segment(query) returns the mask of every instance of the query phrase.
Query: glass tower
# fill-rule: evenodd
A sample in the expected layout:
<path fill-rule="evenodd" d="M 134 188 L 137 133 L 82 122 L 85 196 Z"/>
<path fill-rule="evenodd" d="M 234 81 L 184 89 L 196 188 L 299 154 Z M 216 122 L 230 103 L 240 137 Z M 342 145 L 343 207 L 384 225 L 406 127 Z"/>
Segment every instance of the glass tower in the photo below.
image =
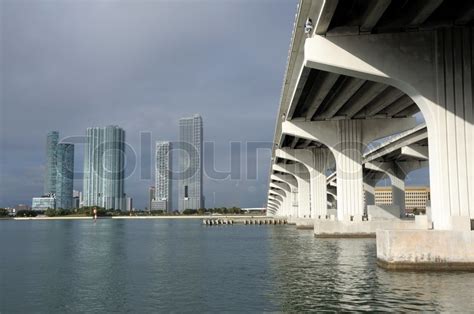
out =
<path fill-rule="evenodd" d="M 46 164 L 44 186 L 44 195 L 52 194 L 56 194 L 56 163 L 57 147 L 59 136 L 59 131 L 52 131 L 47 134 L 46 153 Z"/>
<path fill-rule="evenodd" d="M 203 158 L 203 123 L 201 115 L 193 115 L 195 116 L 179 119 L 179 139 L 180 143 L 179 154 L 179 173 L 178 196 L 178 208 L 180 212 L 186 209 L 198 209 L 204 207 L 203 187 L 202 183 L 203 179 L 202 174 L 203 166 L 202 162 Z"/>
<path fill-rule="evenodd" d="M 57 145 L 56 164 L 56 207 L 64 209 L 73 209 L 73 184 L 74 162 L 74 145 L 67 143 L 61 143 Z"/>
<path fill-rule="evenodd" d="M 124 176 L 125 152 L 125 131 L 121 128 L 117 126 L 108 126 L 104 127 L 96 127 L 88 128 L 86 132 L 87 141 L 85 146 L 84 165 L 84 180 L 83 184 L 84 202 L 84 206 L 99 206 L 108 209 L 112 209 L 125 210 Z"/>
<path fill-rule="evenodd" d="M 171 179 L 170 181 L 171 160 L 170 155 L 171 143 L 167 141 L 156 141 L 155 160 L 155 190 L 154 199 L 157 205 L 156 209 L 161 210 L 168 211 L 172 210 L 171 203 Z"/>

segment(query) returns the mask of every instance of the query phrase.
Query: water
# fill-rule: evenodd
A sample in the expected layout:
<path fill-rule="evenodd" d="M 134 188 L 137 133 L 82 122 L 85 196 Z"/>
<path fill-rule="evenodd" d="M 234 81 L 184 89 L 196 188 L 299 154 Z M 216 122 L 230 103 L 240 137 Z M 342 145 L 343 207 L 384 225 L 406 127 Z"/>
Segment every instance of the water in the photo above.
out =
<path fill-rule="evenodd" d="M 205 227 L 197 220 L 101 220 L 97 222 L 56 220 L 52 221 L 0 221 L 0 313 L 21 312 L 94 312 L 98 311 L 117 312 L 165 312 L 278 311 L 293 312 L 313 310 L 426 311 L 465 311 L 474 309 L 474 273 L 406 272 L 388 272 L 375 265 L 375 239 L 315 239 L 310 231 L 300 231 L 291 226 L 246 226 L 240 225 Z"/>

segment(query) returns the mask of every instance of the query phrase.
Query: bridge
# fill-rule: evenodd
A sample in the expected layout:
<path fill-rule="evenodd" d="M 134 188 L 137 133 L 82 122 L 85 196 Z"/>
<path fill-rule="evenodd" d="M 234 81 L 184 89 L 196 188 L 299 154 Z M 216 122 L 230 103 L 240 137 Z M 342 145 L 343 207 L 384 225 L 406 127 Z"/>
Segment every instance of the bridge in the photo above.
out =
<path fill-rule="evenodd" d="M 333 237 L 376 236 L 378 263 L 386 268 L 413 268 L 474 269 L 474 233 L 471 226 L 474 219 L 474 166 L 470 159 L 474 154 L 473 55 L 474 45 L 474 5 L 472 1 L 422 0 L 410 1 L 388 0 L 314 0 L 301 0 L 298 6 L 276 120 L 267 206 L 269 215 L 286 217 L 298 225 L 311 226 L 318 237 Z M 429 215 L 408 222 L 400 218 L 377 219 L 379 211 L 372 204 L 373 187 L 383 174 L 391 179 L 394 207 L 404 208 L 405 175 L 415 168 L 427 166 L 429 162 L 431 196 Z M 337 205 L 335 210 L 328 208 L 328 193 Z M 389 138 L 376 148 L 367 149 L 381 138 Z M 415 115 L 422 117 L 426 124 L 417 125 Z M 334 174 L 327 176 L 334 167 Z"/>

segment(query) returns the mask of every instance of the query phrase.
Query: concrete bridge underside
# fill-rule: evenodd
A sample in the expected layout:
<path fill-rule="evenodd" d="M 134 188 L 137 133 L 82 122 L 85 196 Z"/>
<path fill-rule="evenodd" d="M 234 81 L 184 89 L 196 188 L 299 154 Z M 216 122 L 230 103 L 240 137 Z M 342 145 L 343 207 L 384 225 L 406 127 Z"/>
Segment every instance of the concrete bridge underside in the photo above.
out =
<path fill-rule="evenodd" d="M 270 182 L 271 188 L 281 192 L 268 195 L 279 200 L 272 212 L 276 215 L 313 220 L 316 235 L 358 236 L 377 233 L 377 255 L 380 264 L 387 267 L 410 268 L 425 267 L 474 269 L 474 232 L 470 229 L 474 217 L 474 164 L 469 160 L 474 154 L 473 60 L 474 56 L 474 4 L 468 0 L 454 3 L 446 0 L 394 1 L 325 0 L 313 1 L 301 0 L 298 8 L 276 124 Z M 414 167 L 426 165 L 429 156 L 431 199 L 430 215 L 423 222 L 409 223 L 402 221 L 368 221 L 364 194 L 377 178 L 377 172 L 390 176 L 395 196 L 400 202 L 405 173 Z M 367 147 L 375 140 L 406 131 L 404 139 L 416 139 L 411 143 L 397 143 L 369 152 Z M 337 213 L 328 220 L 327 193 L 337 198 Z M 327 187 L 328 169 L 335 166 L 334 187 Z M 418 112 L 424 119 L 427 127 L 416 127 L 415 116 Z M 425 140 L 416 138 L 424 128 Z"/>

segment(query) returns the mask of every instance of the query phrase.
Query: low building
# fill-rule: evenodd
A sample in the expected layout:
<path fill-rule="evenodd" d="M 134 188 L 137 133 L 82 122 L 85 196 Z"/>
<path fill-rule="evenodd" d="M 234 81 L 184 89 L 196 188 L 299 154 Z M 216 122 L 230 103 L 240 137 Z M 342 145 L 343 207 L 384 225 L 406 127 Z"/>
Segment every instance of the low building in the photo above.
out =
<path fill-rule="evenodd" d="M 412 187 L 406 188 L 405 192 L 406 212 L 412 213 L 414 209 L 420 209 L 425 210 L 428 202 L 430 199 L 430 187 Z"/>
<path fill-rule="evenodd" d="M 266 212 L 266 208 L 241 208 L 242 211 L 246 213 L 263 214 Z"/>
<path fill-rule="evenodd" d="M 14 208 L 16 212 L 20 211 L 21 210 L 29 210 L 31 209 L 29 205 L 23 204 L 17 204 L 19 205 L 15 206 L 15 208 Z"/>
<path fill-rule="evenodd" d="M 157 200 L 155 199 L 151 201 L 151 205 L 150 210 L 154 211 L 159 210 L 161 210 L 165 212 L 167 211 L 167 201 L 165 200 Z"/>
<path fill-rule="evenodd" d="M 56 199 L 54 195 L 45 195 L 47 196 L 38 197 L 34 197 L 32 200 L 32 210 L 40 211 L 44 211 L 50 208 L 55 210 L 56 206 Z"/>

